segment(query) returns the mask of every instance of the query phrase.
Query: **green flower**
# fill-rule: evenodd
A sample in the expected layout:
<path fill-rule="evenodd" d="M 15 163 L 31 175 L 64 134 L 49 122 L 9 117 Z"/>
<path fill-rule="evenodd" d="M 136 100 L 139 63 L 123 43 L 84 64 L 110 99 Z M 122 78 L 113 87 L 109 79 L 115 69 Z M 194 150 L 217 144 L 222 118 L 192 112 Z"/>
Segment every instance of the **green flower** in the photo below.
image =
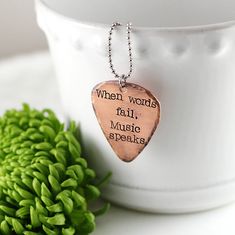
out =
<path fill-rule="evenodd" d="M 93 183 L 96 176 L 95 172 L 87 166 L 87 162 L 81 155 L 81 146 L 75 137 L 76 127 L 72 121 L 68 130 L 64 130 L 64 125 L 59 121 L 51 110 L 47 109 L 40 111 L 31 108 L 24 103 L 22 110 L 18 111 L 14 109 L 7 111 L 0 119 L 0 234 L 7 235 L 11 234 L 38 235 L 42 234 L 55 235 L 59 234 L 66 235 L 83 235 L 91 233 L 95 228 L 95 215 L 89 208 L 89 201 L 100 198 L 100 191 L 98 186 Z M 105 212 L 109 205 L 106 206 L 96 213 L 98 214 L 101 212 Z"/>

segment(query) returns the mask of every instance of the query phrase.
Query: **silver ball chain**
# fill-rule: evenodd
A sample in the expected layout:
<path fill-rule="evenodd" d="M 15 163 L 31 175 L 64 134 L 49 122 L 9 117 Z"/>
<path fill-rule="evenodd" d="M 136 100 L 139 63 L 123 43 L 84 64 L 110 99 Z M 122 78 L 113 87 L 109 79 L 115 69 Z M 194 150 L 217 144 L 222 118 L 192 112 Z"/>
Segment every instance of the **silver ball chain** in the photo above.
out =
<path fill-rule="evenodd" d="M 108 44 L 108 52 L 110 68 L 112 72 L 115 76 L 115 78 L 118 78 L 120 87 L 123 88 L 124 88 L 126 84 L 126 80 L 130 77 L 133 70 L 132 55 L 131 41 L 130 38 L 131 28 L 132 24 L 131 23 L 127 23 L 126 27 L 127 31 L 127 39 L 129 55 L 129 72 L 126 76 L 125 74 L 119 75 L 114 68 L 114 66 L 112 60 L 112 45 L 111 41 L 112 39 L 112 35 L 114 30 L 117 26 L 121 26 L 122 24 L 118 22 L 114 22 L 111 26 L 109 33 Z"/>

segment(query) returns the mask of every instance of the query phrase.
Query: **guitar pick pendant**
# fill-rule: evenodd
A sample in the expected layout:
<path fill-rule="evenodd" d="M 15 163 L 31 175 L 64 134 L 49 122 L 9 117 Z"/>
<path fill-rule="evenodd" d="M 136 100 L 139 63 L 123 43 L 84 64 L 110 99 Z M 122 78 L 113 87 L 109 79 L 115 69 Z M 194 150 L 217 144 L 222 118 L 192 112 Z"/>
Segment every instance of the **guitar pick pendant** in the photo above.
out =
<path fill-rule="evenodd" d="M 92 102 L 95 113 L 99 123 L 106 138 L 109 143 L 118 157 L 125 162 L 129 162 L 136 158 L 149 142 L 159 122 L 160 116 L 160 103 L 151 92 L 137 84 L 125 82 L 131 75 L 133 66 L 132 61 L 131 43 L 130 39 L 131 25 L 129 22 L 127 25 L 127 31 L 128 47 L 130 67 L 129 73 L 126 75 L 118 75 L 114 69 L 112 61 L 112 54 L 111 41 L 114 28 L 121 25 L 119 22 L 113 23 L 109 32 L 108 44 L 109 60 L 110 67 L 112 72 L 118 80 L 109 81 L 103 82 L 95 86 L 92 91 Z"/>
<path fill-rule="evenodd" d="M 129 162 L 136 158 L 139 154 L 146 146 L 151 138 L 159 122 L 160 114 L 160 105 L 158 101 L 151 93 L 151 92 L 140 86 L 132 83 L 126 83 L 125 87 L 121 91 L 118 81 L 106 81 L 95 86 L 92 92 L 92 101 L 94 110 L 99 123 L 106 138 L 116 154 L 123 161 Z"/>

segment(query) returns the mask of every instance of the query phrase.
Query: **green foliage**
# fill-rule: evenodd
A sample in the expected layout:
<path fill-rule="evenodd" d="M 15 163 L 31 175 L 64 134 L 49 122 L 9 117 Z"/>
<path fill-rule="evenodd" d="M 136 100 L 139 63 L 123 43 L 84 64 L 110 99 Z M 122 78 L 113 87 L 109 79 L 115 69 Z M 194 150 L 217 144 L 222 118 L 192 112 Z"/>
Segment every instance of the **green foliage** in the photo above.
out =
<path fill-rule="evenodd" d="M 94 185 L 94 180 L 96 176 L 95 172 L 87 166 L 87 161 L 80 155 L 82 154 L 80 145 L 75 136 L 76 127 L 74 123 L 71 124 L 68 130 L 64 130 L 64 125 L 58 120 L 53 112 L 47 109 L 40 111 L 30 108 L 26 103 L 20 111 L 13 109 L 6 112 L 0 119 L 0 234 L 8 235 L 13 234 L 19 234 L 30 235 L 39 234 L 43 235 L 47 234 L 51 235 L 55 234 L 70 235 L 83 235 L 91 233 L 95 228 L 95 215 L 105 212 L 108 207 L 107 205 L 96 212 L 92 213 L 89 209 L 89 204 L 90 200 L 97 200 L 100 196 L 99 185 Z"/>

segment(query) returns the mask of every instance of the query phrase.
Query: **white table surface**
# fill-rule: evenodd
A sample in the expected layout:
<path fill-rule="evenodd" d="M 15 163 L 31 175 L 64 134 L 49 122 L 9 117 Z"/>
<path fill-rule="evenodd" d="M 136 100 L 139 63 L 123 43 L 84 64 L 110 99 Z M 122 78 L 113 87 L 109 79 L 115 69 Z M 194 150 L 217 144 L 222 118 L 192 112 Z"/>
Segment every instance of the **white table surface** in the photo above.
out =
<path fill-rule="evenodd" d="M 105 215 L 97 219 L 97 228 L 93 235 L 150 235 L 235 235 L 235 204 L 231 204 L 217 209 L 199 213 L 178 215 L 165 215 L 147 214 L 133 211 L 112 206 L 110 211 Z M 0 115 L 7 109 L 14 107 L 20 107 L 22 102 L 27 102 L 32 106 L 38 108 L 43 108 L 48 107 L 53 109 L 60 117 L 64 117 L 60 101 L 58 89 L 52 64 L 49 54 L 44 52 L 8 59 L 0 62 Z"/>

